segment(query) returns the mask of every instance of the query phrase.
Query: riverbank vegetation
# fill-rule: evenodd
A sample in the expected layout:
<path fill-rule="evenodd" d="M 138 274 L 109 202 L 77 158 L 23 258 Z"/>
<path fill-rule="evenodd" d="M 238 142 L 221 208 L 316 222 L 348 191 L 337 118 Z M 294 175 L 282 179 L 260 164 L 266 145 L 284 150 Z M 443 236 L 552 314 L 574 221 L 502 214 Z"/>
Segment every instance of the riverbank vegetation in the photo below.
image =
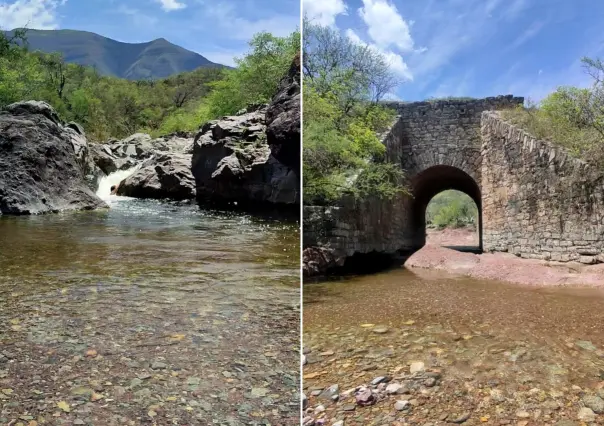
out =
<path fill-rule="evenodd" d="M 566 87 L 561 87 L 538 103 L 529 102 L 528 106 L 502 112 L 504 118 L 524 129 L 538 139 L 548 140 L 564 147 L 573 155 L 599 165 L 604 165 L 604 62 L 599 59 L 583 58 L 582 62 L 585 70 L 591 76 L 592 84 L 590 88 Z"/>
<path fill-rule="evenodd" d="M 110 138 L 122 138 L 137 132 L 149 133 L 155 136 L 176 132 L 195 131 L 206 121 L 226 115 L 233 114 L 249 105 L 268 102 L 276 91 L 280 80 L 287 72 L 292 60 L 300 48 L 300 35 L 297 31 L 286 37 L 276 37 L 268 33 L 258 33 L 250 40 L 250 52 L 237 60 L 235 69 L 203 68 L 158 80 L 133 81 L 100 75 L 95 69 L 65 62 L 59 54 L 49 54 L 29 51 L 27 44 L 27 30 L 18 30 L 8 37 L 0 30 L 0 108 L 14 102 L 25 100 L 35 100 L 46 101 L 55 108 L 64 121 L 77 121 L 83 126 L 91 140 L 104 141 Z"/>
<path fill-rule="evenodd" d="M 454 190 L 446 190 L 436 195 L 430 202 L 426 211 L 426 224 L 441 229 L 450 228 L 475 227 L 477 223 L 478 213 L 477 207 L 473 200 L 467 194 Z"/>
<path fill-rule="evenodd" d="M 404 190 L 402 172 L 398 166 L 384 161 L 385 148 L 379 140 L 378 134 L 385 131 L 394 121 L 395 112 L 377 104 L 399 83 L 386 58 L 380 53 L 368 46 L 357 43 L 333 29 L 312 23 L 306 19 L 304 23 L 303 56 L 304 100 L 303 180 L 304 202 L 308 204 L 331 204 L 344 195 L 391 197 Z"/>

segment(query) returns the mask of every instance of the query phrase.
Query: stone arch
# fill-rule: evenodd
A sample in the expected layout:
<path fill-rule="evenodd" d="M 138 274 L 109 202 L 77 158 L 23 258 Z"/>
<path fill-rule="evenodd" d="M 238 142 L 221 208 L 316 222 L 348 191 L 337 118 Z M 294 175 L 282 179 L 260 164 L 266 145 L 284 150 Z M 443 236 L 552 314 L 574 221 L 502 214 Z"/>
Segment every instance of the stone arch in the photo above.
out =
<path fill-rule="evenodd" d="M 482 213 L 481 192 L 480 187 L 475 178 L 460 168 L 448 165 L 436 165 L 427 168 L 413 176 L 410 180 L 412 194 L 411 213 L 412 228 L 414 231 L 413 240 L 414 248 L 418 249 L 424 246 L 426 241 L 426 224 L 425 219 L 427 206 L 433 197 L 443 191 L 448 190 L 457 190 L 466 194 L 471 197 L 477 207 L 478 215 L 479 250 L 482 251 Z"/>

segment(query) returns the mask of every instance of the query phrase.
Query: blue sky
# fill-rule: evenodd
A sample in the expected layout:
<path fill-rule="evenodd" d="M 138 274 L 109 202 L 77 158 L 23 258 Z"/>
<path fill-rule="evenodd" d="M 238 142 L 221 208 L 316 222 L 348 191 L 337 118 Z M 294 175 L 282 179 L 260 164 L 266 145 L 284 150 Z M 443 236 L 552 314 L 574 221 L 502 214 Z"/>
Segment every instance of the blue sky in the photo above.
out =
<path fill-rule="evenodd" d="M 0 0 L 0 28 L 9 29 L 26 25 L 30 28 L 45 29 L 74 29 L 90 31 L 124 42 L 144 42 L 163 37 L 171 42 L 201 54 L 212 61 L 233 66 L 233 56 L 242 56 L 247 50 L 247 43 L 254 33 L 265 30 L 280 36 L 288 35 L 300 25 L 300 0 L 91 0 Z"/>
<path fill-rule="evenodd" d="M 561 85 L 585 86 L 590 82 L 579 61 L 582 56 L 604 56 L 604 1 L 600 0 L 304 0 L 304 13 L 316 22 L 336 27 L 356 41 L 372 45 L 387 55 L 393 68 L 406 82 L 399 87 L 393 97 L 413 101 L 432 97 L 461 96 L 482 97 L 509 93 L 538 101 Z"/>

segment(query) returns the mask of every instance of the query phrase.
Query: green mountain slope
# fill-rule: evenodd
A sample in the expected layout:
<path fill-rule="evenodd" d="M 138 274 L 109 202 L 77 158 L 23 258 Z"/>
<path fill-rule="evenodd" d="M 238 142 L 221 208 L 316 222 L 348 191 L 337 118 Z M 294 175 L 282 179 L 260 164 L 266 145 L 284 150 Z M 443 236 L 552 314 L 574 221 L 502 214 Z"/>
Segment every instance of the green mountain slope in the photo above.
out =
<path fill-rule="evenodd" d="M 162 38 L 144 43 L 125 43 L 110 39 L 91 32 L 72 30 L 28 30 L 26 35 L 31 51 L 39 50 L 47 53 L 56 52 L 62 53 L 66 62 L 95 67 L 100 74 L 135 80 L 163 78 L 175 74 L 196 69 L 200 67 L 223 67 L 223 65 L 217 64 L 198 54 L 173 44 Z"/>

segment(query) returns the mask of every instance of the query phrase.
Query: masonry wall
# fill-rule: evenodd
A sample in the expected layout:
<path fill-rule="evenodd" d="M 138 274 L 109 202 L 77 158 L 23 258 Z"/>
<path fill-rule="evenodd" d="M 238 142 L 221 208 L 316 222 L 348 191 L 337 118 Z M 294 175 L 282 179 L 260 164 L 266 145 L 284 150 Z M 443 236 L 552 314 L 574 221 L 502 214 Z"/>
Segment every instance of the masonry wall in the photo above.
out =
<path fill-rule="evenodd" d="M 604 262 L 604 174 L 595 170 L 582 161 L 571 157 L 562 149 L 547 142 L 535 139 L 522 130 L 504 121 L 494 112 L 483 112 L 481 121 L 482 151 L 483 244 L 485 251 L 507 251 L 523 257 L 559 261 L 580 261 L 584 263 Z"/>
<path fill-rule="evenodd" d="M 384 104 L 397 111 L 399 119 L 384 139 L 388 161 L 399 163 L 411 179 L 416 174 L 434 165 L 447 165 L 459 168 L 479 182 L 480 178 L 480 155 L 481 137 L 480 130 L 481 112 L 489 110 L 496 110 L 514 107 L 524 102 L 523 98 L 510 95 L 480 99 L 458 100 L 442 100 L 426 102 L 402 103 L 391 102 Z"/>

